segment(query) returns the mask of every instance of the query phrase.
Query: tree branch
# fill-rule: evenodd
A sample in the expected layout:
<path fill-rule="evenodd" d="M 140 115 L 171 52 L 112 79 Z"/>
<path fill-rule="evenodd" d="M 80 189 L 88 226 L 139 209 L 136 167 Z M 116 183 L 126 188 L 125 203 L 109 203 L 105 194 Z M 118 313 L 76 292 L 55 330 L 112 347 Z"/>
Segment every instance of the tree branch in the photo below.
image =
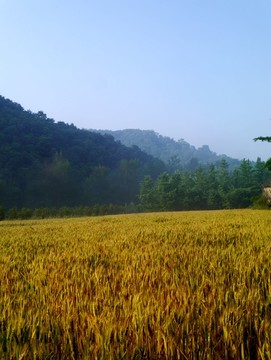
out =
<path fill-rule="evenodd" d="M 271 142 L 271 137 L 269 136 L 265 137 L 259 136 L 261 137 L 254 138 L 254 141 L 258 141 L 258 140 L 262 141 Z"/>

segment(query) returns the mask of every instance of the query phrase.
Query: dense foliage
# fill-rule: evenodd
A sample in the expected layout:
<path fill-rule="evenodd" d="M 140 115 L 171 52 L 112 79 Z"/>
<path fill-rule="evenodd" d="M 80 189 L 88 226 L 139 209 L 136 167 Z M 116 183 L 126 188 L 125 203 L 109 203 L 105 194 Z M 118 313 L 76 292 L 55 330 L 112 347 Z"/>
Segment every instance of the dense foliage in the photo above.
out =
<path fill-rule="evenodd" d="M 269 142 L 270 144 L 271 140 L 271 137 L 269 136 L 264 136 L 266 137 L 260 136 L 256 138 L 255 137 L 254 141 L 258 141 Z M 271 171 L 271 158 L 269 158 L 266 163 L 266 168 Z"/>
<path fill-rule="evenodd" d="M 106 214 L 146 210 L 156 211 L 192 209 L 205 209 L 238 208 L 250 206 L 255 196 L 261 194 L 262 186 L 267 182 L 269 175 L 264 163 L 259 159 L 255 164 L 247 160 L 234 164 L 235 168 L 231 170 L 233 165 L 224 159 L 217 162 L 218 157 L 205 146 L 200 151 L 207 156 L 204 161 L 211 160 L 212 153 L 217 158 L 214 164 L 200 165 L 200 159 L 191 158 L 183 167 L 182 162 L 188 154 L 185 149 L 193 151 L 193 147 L 183 141 L 177 142 L 182 149 L 182 161 L 176 156 L 171 157 L 166 166 L 162 161 L 144 152 L 136 146 L 128 147 L 114 140 L 113 136 L 79 129 L 74 126 L 48 118 L 42 111 L 35 113 L 23 110 L 22 106 L 0 96 L 0 220 L 4 218 L 20 218 L 39 217 L 39 213 L 54 216 L 97 214 Z M 174 148 L 174 140 L 159 136 L 153 132 L 136 131 L 122 133 L 128 135 L 147 134 L 145 148 L 153 149 L 156 137 L 156 154 L 160 150 L 160 156 L 171 156 L 170 145 Z"/>
<path fill-rule="evenodd" d="M 249 160 L 243 160 L 240 165 L 234 171 L 230 172 L 226 161 L 222 160 L 218 169 L 213 164 L 206 167 L 199 167 L 193 172 L 181 172 L 177 171 L 171 175 L 166 172 L 162 173 L 155 182 L 150 176 L 146 176 L 141 185 L 140 199 L 142 207 L 146 211 L 156 211 L 161 210 L 165 211 L 172 210 L 213 209 L 238 208 L 245 208 L 250 206 L 254 203 L 261 201 L 260 195 L 264 184 L 268 182 L 270 175 L 268 171 L 265 167 L 265 163 L 258 159 L 256 163 L 252 164 Z"/>
<path fill-rule="evenodd" d="M 160 135 L 152 130 L 126 129 L 124 130 L 118 130 L 114 131 L 108 130 L 99 130 L 100 133 L 112 135 L 117 140 L 127 146 L 131 147 L 135 145 L 139 147 L 140 149 L 153 156 L 160 159 L 166 163 L 170 170 L 184 170 L 193 171 L 200 165 L 204 165 L 212 163 L 214 164 L 219 162 L 224 158 L 228 163 L 231 170 L 240 164 L 240 161 L 229 157 L 225 155 L 218 155 L 214 152 L 210 150 L 208 145 L 204 145 L 200 148 L 196 148 L 184 140 L 182 139 L 175 141 L 174 139 Z"/>
<path fill-rule="evenodd" d="M 6 208 L 17 207 L 28 207 L 32 208 L 72 206 L 83 205 L 91 206 L 97 203 L 102 204 L 125 204 L 136 200 L 139 192 L 139 185 L 144 176 L 148 174 L 155 178 L 165 169 L 164 164 L 159 160 L 155 159 L 135 147 L 128 148 L 121 144 L 114 141 L 113 137 L 78 129 L 74 125 L 70 125 L 50 119 L 41 111 L 37 113 L 26 111 L 18 104 L 0 96 L 0 205 Z"/>

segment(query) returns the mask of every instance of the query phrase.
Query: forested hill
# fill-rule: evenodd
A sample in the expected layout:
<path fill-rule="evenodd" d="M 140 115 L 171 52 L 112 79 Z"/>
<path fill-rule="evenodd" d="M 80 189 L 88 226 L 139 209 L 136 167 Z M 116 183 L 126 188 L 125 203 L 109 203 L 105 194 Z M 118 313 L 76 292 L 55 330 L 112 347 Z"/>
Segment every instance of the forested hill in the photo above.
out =
<path fill-rule="evenodd" d="M 194 170 L 199 164 L 204 165 L 212 163 L 214 164 L 219 162 L 223 159 L 225 159 L 229 165 L 231 170 L 240 164 L 239 160 L 231 158 L 225 155 L 218 155 L 214 152 L 210 150 L 208 145 L 204 145 L 198 149 L 182 139 L 177 141 L 171 138 L 163 136 L 151 130 L 127 129 L 124 130 L 119 130 L 115 131 L 107 130 L 98 130 L 99 133 L 112 135 L 115 139 L 119 141 L 123 144 L 130 147 L 135 145 L 145 152 L 163 161 L 174 169 L 179 168 L 184 168 L 188 170 Z"/>
<path fill-rule="evenodd" d="M 162 162 L 145 153 L 136 147 L 128 148 L 120 143 L 115 141 L 113 137 L 79 129 L 74 126 L 48 118 L 42 111 L 35 113 L 26 110 L 20 105 L 0 96 L 0 206 L 9 207 L 13 206 L 22 207 L 42 207 L 88 205 L 107 203 L 127 203 L 135 200 L 139 191 L 139 185 L 144 176 L 148 174 L 156 178 L 165 168 Z"/>

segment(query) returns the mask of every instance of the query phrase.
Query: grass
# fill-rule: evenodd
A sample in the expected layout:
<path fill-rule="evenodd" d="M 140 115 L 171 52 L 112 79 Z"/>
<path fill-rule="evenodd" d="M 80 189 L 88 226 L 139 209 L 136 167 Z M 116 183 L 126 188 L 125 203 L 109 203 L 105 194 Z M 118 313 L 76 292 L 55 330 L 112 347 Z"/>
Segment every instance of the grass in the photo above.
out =
<path fill-rule="evenodd" d="M 39 220 L 33 221 L 4 221 L 0 223 L 0 359 L 271 359 L 271 256 L 271 212 L 263 210 L 236 210 L 125 215 L 91 218 Z"/>

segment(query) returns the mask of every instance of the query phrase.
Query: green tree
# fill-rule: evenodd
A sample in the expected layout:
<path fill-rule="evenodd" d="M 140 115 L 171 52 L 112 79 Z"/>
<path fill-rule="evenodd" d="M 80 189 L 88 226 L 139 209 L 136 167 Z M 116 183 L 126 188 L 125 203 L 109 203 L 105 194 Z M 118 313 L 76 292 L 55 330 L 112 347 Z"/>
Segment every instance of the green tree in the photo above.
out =
<path fill-rule="evenodd" d="M 210 164 L 208 168 L 207 177 L 208 194 L 207 197 L 207 208 L 210 209 L 218 209 L 222 208 L 222 199 L 219 190 L 218 172 L 214 165 Z"/>
<path fill-rule="evenodd" d="M 267 169 L 264 161 L 263 161 L 259 158 L 258 157 L 254 166 L 253 177 L 253 185 L 259 192 L 261 191 L 263 186 L 269 183 L 270 179 L 270 173 L 268 169 Z"/>
<path fill-rule="evenodd" d="M 183 191 L 184 195 L 182 205 L 183 203 L 183 209 L 186 210 L 190 210 L 194 208 L 193 206 L 194 194 L 193 189 L 195 185 L 195 183 L 194 179 L 192 175 L 189 171 L 185 171 L 182 175 L 182 183 Z"/>
<path fill-rule="evenodd" d="M 145 176 L 140 186 L 140 196 L 139 194 L 140 203 L 144 211 L 152 211 L 156 209 L 156 199 L 154 187 L 154 183 L 151 177 L 152 176 L 146 175 L 148 176 Z"/>
<path fill-rule="evenodd" d="M 230 207 L 229 203 L 228 198 L 227 196 L 232 187 L 230 175 L 229 170 L 229 166 L 228 162 L 224 159 L 223 158 L 219 164 L 218 171 L 217 177 L 218 176 L 219 189 L 219 193 L 221 198 L 223 208 L 228 208 Z"/>
<path fill-rule="evenodd" d="M 19 215 L 19 212 L 17 208 L 13 207 L 14 208 L 10 208 L 7 213 L 7 218 L 10 219 L 18 219 Z"/>
<path fill-rule="evenodd" d="M 185 193 L 183 184 L 182 179 L 182 173 L 181 175 L 180 171 L 175 171 L 171 177 L 170 180 L 171 188 L 174 189 L 174 198 L 172 204 L 172 210 L 182 210 L 184 206 L 183 202 L 184 200 Z"/>
<path fill-rule="evenodd" d="M 232 179 L 234 187 L 237 188 L 251 188 L 253 185 L 253 167 L 250 161 L 245 159 L 243 159 L 239 167 L 234 170 L 232 175 Z"/>
<path fill-rule="evenodd" d="M 254 137 L 254 141 L 260 141 L 267 142 L 271 142 L 271 137 L 269 136 L 264 136 L 266 137 L 260 136 L 255 138 Z M 270 158 L 266 161 L 265 165 L 267 169 L 271 171 L 271 158 Z"/>
<path fill-rule="evenodd" d="M 193 207 L 196 209 L 205 209 L 207 208 L 208 190 L 208 186 L 207 177 L 204 170 L 202 166 L 199 166 L 195 172 L 194 173 L 194 177 L 193 198 Z"/>
<path fill-rule="evenodd" d="M 156 182 L 155 189 L 157 197 L 157 202 L 158 210 L 163 211 L 167 211 L 172 210 L 176 193 L 176 189 L 171 185 L 173 185 L 171 181 L 170 175 L 166 172 L 163 172 L 159 177 Z"/>
<path fill-rule="evenodd" d="M 251 189 L 247 188 L 234 188 L 229 192 L 227 197 L 229 202 L 230 208 L 245 208 L 249 207 L 252 203 L 252 196 Z"/>

